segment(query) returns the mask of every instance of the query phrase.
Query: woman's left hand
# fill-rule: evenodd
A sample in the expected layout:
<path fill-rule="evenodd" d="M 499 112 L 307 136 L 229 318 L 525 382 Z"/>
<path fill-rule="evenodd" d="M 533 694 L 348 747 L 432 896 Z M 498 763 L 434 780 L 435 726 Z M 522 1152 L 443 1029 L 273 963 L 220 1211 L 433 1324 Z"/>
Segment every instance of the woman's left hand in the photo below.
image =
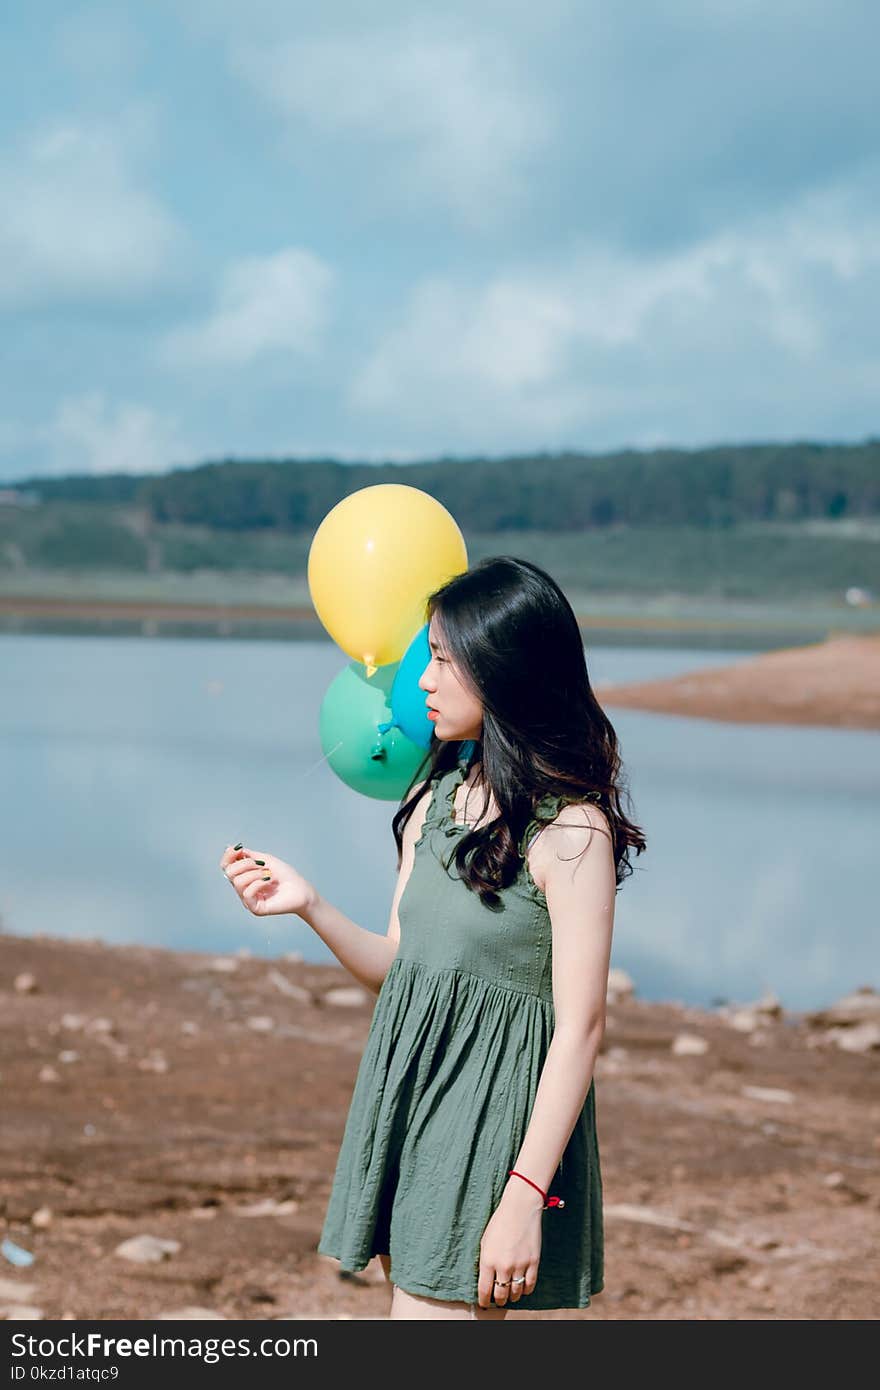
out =
<path fill-rule="evenodd" d="M 521 1180 L 510 1177 L 499 1204 L 481 1237 L 478 1294 L 479 1306 L 486 1308 L 516 1303 L 523 1294 L 532 1293 L 536 1284 L 541 1251 L 543 1203 L 540 1194 Z M 498 1286 L 497 1280 L 502 1281 L 505 1286 Z"/>

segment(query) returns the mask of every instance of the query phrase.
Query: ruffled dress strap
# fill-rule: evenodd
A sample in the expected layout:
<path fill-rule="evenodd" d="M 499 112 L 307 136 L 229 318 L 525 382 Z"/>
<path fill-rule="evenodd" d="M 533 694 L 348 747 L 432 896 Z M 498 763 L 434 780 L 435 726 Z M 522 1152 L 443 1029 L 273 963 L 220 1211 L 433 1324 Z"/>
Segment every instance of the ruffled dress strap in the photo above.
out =
<path fill-rule="evenodd" d="M 546 794 L 535 803 L 532 817 L 526 826 L 520 839 L 519 850 L 521 857 L 525 857 L 528 848 L 531 841 L 544 826 L 555 818 L 565 801 L 565 797 Z"/>
<path fill-rule="evenodd" d="M 466 773 L 466 765 L 460 760 L 457 765 L 440 773 L 435 773 L 431 780 L 429 803 L 422 824 L 421 841 L 428 830 L 452 823 L 452 801 L 457 787 Z"/>
<path fill-rule="evenodd" d="M 540 830 L 553 821 L 565 806 L 588 800 L 594 799 L 590 793 L 580 795 L 547 793 L 536 802 L 533 813 L 521 837 L 519 847 L 520 856 L 524 858 L 530 842 Z M 598 801 L 598 792 L 594 796 Z"/>

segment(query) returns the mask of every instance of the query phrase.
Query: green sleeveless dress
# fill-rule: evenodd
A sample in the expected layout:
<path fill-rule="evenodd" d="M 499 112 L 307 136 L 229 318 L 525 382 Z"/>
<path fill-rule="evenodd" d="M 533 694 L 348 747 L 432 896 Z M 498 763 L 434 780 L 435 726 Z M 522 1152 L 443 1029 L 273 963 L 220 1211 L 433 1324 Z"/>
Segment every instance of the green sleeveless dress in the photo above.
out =
<path fill-rule="evenodd" d="M 355 1083 L 318 1250 L 351 1271 L 362 1270 L 376 1253 L 391 1254 L 391 1282 L 408 1292 L 444 1300 L 478 1302 L 479 1242 L 506 1186 L 528 1126 L 543 1063 L 554 1029 L 551 965 L 551 924 L 545 896 L 531 876 L 524 852 L 540 824 L 533 818 L 521 839 L 521 872 L 491 909 L 462 884 L 450 856 L 466 827 L 452 820 L 453 797 L 468 768 L 463 758 L 456 767 L 433 779 L 430 800 L 399 909 L 400 945 L 379 992 Z M 536 1287 L 508 1307 L 537 1310 L 585 1307 L 604 1286 L 602 1186 L 596 1126 L 594 1080 L 548 1191 L 566 1202 L 542 1212 L 542 1246 Z M 542 802 L 556 812 L 565 799 L 550 797 Z"/>

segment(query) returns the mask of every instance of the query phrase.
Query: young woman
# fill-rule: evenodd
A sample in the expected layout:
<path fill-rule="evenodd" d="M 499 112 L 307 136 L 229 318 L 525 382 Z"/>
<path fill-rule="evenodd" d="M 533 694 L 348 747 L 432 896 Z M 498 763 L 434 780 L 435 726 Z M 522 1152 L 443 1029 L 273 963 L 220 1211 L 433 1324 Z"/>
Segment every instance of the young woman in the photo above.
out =
<path fill-rule="evenodd" d="M 615 732 L 591 692 L 580 629 L 565 595 L 547 572 L 528 562 L 505 556 L 487 559 L 440 587 L 427 602 L 431 658 L 419 681 L 435 727 L 423 776 L 408 792 L 393 819 L 399 874 L 386 936 L 363 929 L 344 916 L 288 863 L 241 845 L 226 849 L 220 864 L 253 914 L 295 912 L 308 923 L 354 976 L 378 995 L 354 1089 L 318 1251 L 357 1271 L 378 1254 L 392 1287 L 391 1318 L 504 1318 L 509 1309 L 582 1308 L 604 1287 L 602 1191 L 593 1071 L 603 1034 L 616 891 L 647 841 L 621 809 L 621 768 Z"/>

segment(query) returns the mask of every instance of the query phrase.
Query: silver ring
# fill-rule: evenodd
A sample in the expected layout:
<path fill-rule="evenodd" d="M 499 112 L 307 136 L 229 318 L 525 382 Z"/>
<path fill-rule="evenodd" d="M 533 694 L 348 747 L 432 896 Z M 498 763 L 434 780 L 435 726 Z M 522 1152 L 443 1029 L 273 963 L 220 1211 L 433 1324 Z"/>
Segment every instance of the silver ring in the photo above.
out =
<path fill-rule="evenodd" d="M 520 1276 L 515 1278 L 510 1281 L 514 1284 L 524 1283 L 526 1279 L 526 1276 Z"/>

